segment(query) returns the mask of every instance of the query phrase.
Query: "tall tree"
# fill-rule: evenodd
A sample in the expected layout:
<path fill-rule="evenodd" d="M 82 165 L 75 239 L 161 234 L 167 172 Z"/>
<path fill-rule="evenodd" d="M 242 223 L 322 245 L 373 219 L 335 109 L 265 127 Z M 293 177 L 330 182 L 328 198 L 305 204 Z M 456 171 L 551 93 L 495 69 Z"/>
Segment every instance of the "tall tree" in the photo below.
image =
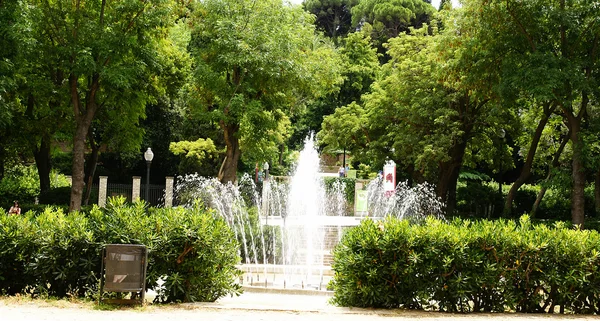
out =
<path fill-rule="evenodd" d="M 373 40 L 383 53 L 382 45 L 389 39 L 396 37 L 403 32 L 409 32 L 410 27 L 419 28 L 425 23 L 429 23 L 435 10 L 431 4 L 422 0 L 362 0 L 356 5 L 352 7 L 352 21 L 353 25 L 363 29 L 365 25 L 369 25 L 369 29 Z"/>
<path fill-rule="evenodd" d="M 18 51 L 15 50 L 18 42 L 18 33 L 14 26 L 20 13 L 17 0 L 5 0 L 0 2 L 0 179 L 2 179 L 4 172 L 4 167 L 7 150 L 6 150 L 11 134 L 16 132 L 12 120 L 13 116 L 17 110 L 17 101 L 15 92 L 16 88 L 15 69 L 15 61 Z"/>
<path fill-rule="evenodd" d="M 451 0 L 441 0 L 439 4 L 438 11 L 440 11 L 446 9 L 451 8 L 452 3 Z"/>
<path fill-rule="evenodd" d="M 352 7 L 358 3 L 358 0 L 307 0 L 303 2 L 303 8 L 316 16 L 316 22 L 317 28 L 325 32 L 325 35 L 334 39 L 337 44 L 337 39 L 342 38 L 352 31 L 352 20 L 351 11 Z"/>
<path fill-rule="evenodd" d="M 328 115 L 333 114 L 336 109 L 354 102 L 360 102 L 361 96 L 370 91 L 370 86 L 375 80 L 380 68 L 376 49 L 373 47 L 369 36 L 361 32 L 350 33 L 342 42 L 342 45 L 339 50 L 343 64 L 342 72 L 343 82 L 339 85 L 339 89 L 315 101 L 308 104 L 307 111 L 299 117 L 299 121 L 293 123 L 295 129 L 294 136 L 295 142 L 302 142 L 309 132 L 318 132 L 322 126 L 323 118 Z M 339 136 L 327 136 L 333 140 L 323 141 L 319 140 L 331 149 L 344 149 L 344 147 L 350 148 L 351 141 L 343 141 L 348 138 L 349 132 L 347 135 Z"/>
<path fill-rule="evenodd" d="M 583 227 L 584 215 L 584 193 L 585 181 L 584 142 L 582 132 L 584 120 L 590 113 L 589 109 L 597 105 L 598 73 L 598 46 L 600 39 L 600 30 L 597 3 L 593 1 L 579 0 L 568 1 L 564 0 L 501 1 L 471 0 L 464 3 L 465 8 L 476 14 L 471 17 L 480 23 L 479 36 L 495 41 L 489 43 L 507 53 L 507 57 L 501 60 L 505 68 L 509 67 L 513 75 L 526 80 L 520 83 L 523 91 L 537 97 L 542 97 L 559 111 L 569 129 L 572 148 L 572 223 Z"/>
<path fill-rule="evenodd" d="M 46 48 L 55 48 L 56 57 L 54 62 L 65 75 L 65 89 L 68 94 L 74 121 L 72 183 L 70 210 L 80 210 L 84 181 L 84 159 L 89 129 L 99 110 L 106 108 L 106 101 L 113 101 L 117 96 L 123 104 L 116 105 L 112 117 L 121 117 L 121 113 L 143 115 L 145 101 L 149 98 L 147 91 L 153 84 L 152 73 L 161 68 L 156 49 L 158 40 L 165 37 L 164 28 L 174 22 L 171 12 L 175 3 L 169 0 L 151 0 L 147 1 L 121 0 L 115 1 L 55 0 L 47 1 L 29 0 L 22 2 L 27 9 L 27 18 L 34 33 L 34 39 L 39 43 L 44 43 Z"/>
<path fill-rule="evenodd" d="M 92 185 L 101 151 L 123 154 L 131 153 L 141 155 L 140 146 L 142 139 L 147 138 L 144 147 L 151 146 L 156 155 L 163 155 L 155 161 L 153 167 L 160 166 L 164 159 L 168 157 L 169 135 L 171 128 L 164 128 L 165 125 L 174 126 L 166 122 L 169 115 L 161 109 L 171 109 L 170 102 L 177 94 L 179 90 L 189 76 L 191 64 L 191 59 L 186 49 L 189 38 L 189 31 L 183 19 L 166 30 L 168 37 L 161 39 L 156 44 L 156 60 L 161 67 L 159 72 L 153 76 L 153 86 L 147 88 L 143 82 L 133 84 L 130 90 L 142 92 L 146 92 L 146 95 L 137 95 L 124 102 L 120 96 L 107 96 L 101 101 L 105 107 L 99 110 L 88 132 L 88 144 L 91 151 L 86 159 L 85 180 L 88 187 Z M 147 117 L 161 118 L 161 128 L 148 127 Z M 145 105 L 143 113 L 120 113 L 119 117 L 114 113 L 118 113 L 124 108 L 133 110 Z M 87 188 L 84 203 L 88 205 L 91 188 Z M 162 142 L 156 141 L 155 136 L 165 137 L 166 141 Z M 148 94 L 152 99 L 148 100 Z"/>
<path fill-rule="evenodd" d="M 456 28 L 456 24 L 451 24 L 439 34 L 435 22 L 432 28 L 411 29 L 409 33 L 402 33 L 399 37 L 391 39 L 387 45 L 390 61 L 384 65 L 382 74 L 372 86 L 372 92 L 363 96 L 361 105 L 352 104 L 338 110 L 325 120 L 323 128 L 328 131 L 329 126 L 338 132 L 324 135 L 339 135 L 346 132 L 359 138 L 354 146 L 368 149 L 371 162 L 380 167 L 386 159 L 392 159 L 417 182 L 427 181 L 436 185 L 438 196 L 445 201 L 450 212 L 454 209 L 457 179 L 469 148 L 476 141 L 485 141 L 492 131 L 488 130 L 507 116 L 505 112 L 498 104 L 491 87 L 496 77 L 481 75 L 493 65 L 486 63 L 473 64 L 473 61 L 488 61 L 492 58 L 473 49 L 479 45 L 469 41 L 472 30 Z"/>
<path fill-rule="evenodd" d="M 29 27 L 29 22 L 26 18 L 19 23 L 20 41 L 16 47 L 18 52 L 17 69 L 19 76 L 17 93 L 24 106 L 24 112 L 15 118 L 15 123 L 22 138 L 22 148 L 27 149 L 33 154 L 38 172 L 41 193 L 50 189 L 51 149 L 57 135 L 69 137 L 72 129 L 68 95 L 65 87 L 66 76 L 58 58 L 58 52 L 60 48 L 44 41 L 37 41 L 38 30 Z"/>
<path fill-rule="evenodd" d="M 198 3 L 194 11 L 192 40 L 190 46 L 195 59 L 196 79 L 192 92 L 197 93 L 196 106 L 205 120 L 216 123 L 221 130 L 226 150 L 219 177 L 224 182 L 235 181 L 238 163 L 242 156 L 242 152 L 269 155 L 277 152 L 277 146 L 283 143 L 282 124 L 289 122 L 289 111 L 296 104 L 299 97 L 315 95 L 339 81 L 338 71 L 339 67 L 338 58 L 331 45 L 316 36 L 312 16 L 300 8 L 284 5 L 281 0 L 227 0 L 206 0 Z"/>

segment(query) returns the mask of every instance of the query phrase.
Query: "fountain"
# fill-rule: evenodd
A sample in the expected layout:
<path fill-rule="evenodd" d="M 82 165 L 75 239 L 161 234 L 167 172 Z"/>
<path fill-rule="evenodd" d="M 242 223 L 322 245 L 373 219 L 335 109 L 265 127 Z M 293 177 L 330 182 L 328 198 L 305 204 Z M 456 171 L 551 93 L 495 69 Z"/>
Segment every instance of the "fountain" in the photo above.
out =
<path fill-rule="evenodd" d="M 229 184 L 224 185 L 214 179 L 190 175 L 179 178 L 176 190 L 180 204 L 189 205 L 196 202 L 201 202 L 226 220 L 241 243 L 240 254 L 243 263 L 240 267 L 245 273 L 243 280 L 244 285 L 268 287 L 324 290 L 332 277 L 331 264 L 331 250 L 340 239 L 345 228 L 359 224 L 364 217 L 355 217 L 353 212 L 348 213 L 345 195 L 345 185 L 338 181 L 326 188 L 320 172 L 319 157 L 313 137 L 308 137 L 290 178 L 283 180 L 269 179 L 264 182 L 261 194 L 249 175 L 244 175 L 236 186 Z M 437 200 L 431 186 L 425 185 L 411 187 L 401 182 L 393 195 L 384 195 L 382 178 L 376 178 L 367 184 L 369 208 L 368 216 L 375 220 L 388 216 L 395 216 L 400 218 L 419 219 L 427 215 L 442 215 L 442 204 Z"/>

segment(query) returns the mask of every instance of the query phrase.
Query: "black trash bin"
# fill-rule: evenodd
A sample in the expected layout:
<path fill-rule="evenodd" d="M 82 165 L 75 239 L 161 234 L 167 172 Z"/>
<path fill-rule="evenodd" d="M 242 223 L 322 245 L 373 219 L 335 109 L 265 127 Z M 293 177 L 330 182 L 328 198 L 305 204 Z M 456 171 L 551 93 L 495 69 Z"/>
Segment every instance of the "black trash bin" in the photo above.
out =
<path fill-rule="evenodd" d="M 110 244 L 104 246 L 102 257 L 102 266 L 99 302 L 122 304 L 143 304 L 145 296 L 146 287 L 147 250 L 144 245 L 122 244 Z M 109 292 L 131 292 L 131 299 L 104 299 L 104 291 Z"/>

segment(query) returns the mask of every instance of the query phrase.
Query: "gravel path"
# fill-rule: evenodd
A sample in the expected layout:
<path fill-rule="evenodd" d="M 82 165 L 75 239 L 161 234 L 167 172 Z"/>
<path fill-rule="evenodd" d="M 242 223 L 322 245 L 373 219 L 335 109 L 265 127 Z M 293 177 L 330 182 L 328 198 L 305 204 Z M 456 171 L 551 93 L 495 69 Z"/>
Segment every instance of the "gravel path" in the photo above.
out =
<path fill-rule="evenodd" d="M 249 321 L 275 320 L 290 321 L 332 321 L 403 320 L 462 320 L 467 321 L 492 320 L 600 320 L 599 316 L 499 314 L 454 314 L 396 310 L 355 309 L 332 307 L 327 304 L 327 296 L 315 296 L 251 293 L 246 293 L 238 298 L 226 298 L 214 303 L 171 305 L 164 306 L 148 305 L 144 307 L 125 307 L 115 310 L 105 311 L 99 310 L 97 306 L 91 303 L 73 303 L 66 301 L 49 301 L 7 298 L 0 298 L 0 320 L 53 321 L 98 321 L 115 320 L 134 321 L 205 320 L 228 321 L 232 320 Z"/>

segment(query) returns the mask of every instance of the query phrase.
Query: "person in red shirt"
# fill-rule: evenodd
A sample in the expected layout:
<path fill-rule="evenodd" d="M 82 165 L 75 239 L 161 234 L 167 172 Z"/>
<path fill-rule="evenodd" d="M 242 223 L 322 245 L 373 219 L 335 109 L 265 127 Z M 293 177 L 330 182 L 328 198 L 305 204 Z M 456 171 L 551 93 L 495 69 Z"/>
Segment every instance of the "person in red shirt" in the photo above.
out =
<path fill-rule="evenodd" d="M 17 202 L 15 199 L 14 204 L 9 210 L 9 215 L 20 215 L 21 213 L 21 208 L 19 207 L 18 200 Z"/>

